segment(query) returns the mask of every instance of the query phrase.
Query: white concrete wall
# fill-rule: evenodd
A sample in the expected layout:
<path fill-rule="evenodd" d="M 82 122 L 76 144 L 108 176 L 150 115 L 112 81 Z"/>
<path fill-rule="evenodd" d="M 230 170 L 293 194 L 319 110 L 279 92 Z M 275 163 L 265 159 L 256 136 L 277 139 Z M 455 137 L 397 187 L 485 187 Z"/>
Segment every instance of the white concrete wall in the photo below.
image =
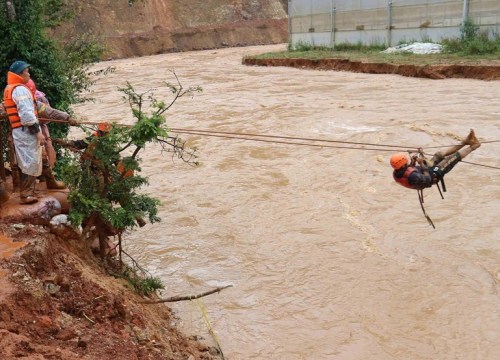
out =
<path fill-rule="evenodd" d="M 500 34 L 500 0 L 290 0 L 288 5 L 290 22 L 289 31 L 292 45 L 302 42 L 317 46 L 326 46 L 331 47 L 335 44 L 348 42 L 353 43 L 395 45 L 404 41 L 439 41 L 444 38 L 460 36 L 460 29 L 464 16 L 464 2 L 468 3 L 468 16 L 483 30 L 488 30 L 492 34 Z"/>

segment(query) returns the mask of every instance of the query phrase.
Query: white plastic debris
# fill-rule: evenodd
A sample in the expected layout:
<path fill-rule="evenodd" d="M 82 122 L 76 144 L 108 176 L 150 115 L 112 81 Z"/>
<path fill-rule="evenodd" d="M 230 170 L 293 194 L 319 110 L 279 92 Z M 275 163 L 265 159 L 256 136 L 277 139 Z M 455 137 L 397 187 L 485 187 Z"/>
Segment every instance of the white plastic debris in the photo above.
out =
<path fill-rule="evenodd" d="M 61 225 L 70 225 L 69 222 L 68 218 L 66 214 L 55 215 L 50 221 L 50 224 L 54 226 Z"/>
<path fill-rule="evenodd" d="M 68 218 L 66 214 L 61 214 L 53 217 L 50 221 L 50 226 L 51 232 L 63 238 L 73 238 L 77 239 L 81 236 L 82 232 L 81 226 L 77 228 L 73 227 Z"/>
<path fill-rule="evenodd" d="M 402 44 L 394 47 L 390 47 L 383 51 L 383 53 L 402 53 L 407 52 L 417 54 L 433 54 L 442 52 L 442 45 L 434 43 L 424 43 L 417 42 L 410 44 Z"/>

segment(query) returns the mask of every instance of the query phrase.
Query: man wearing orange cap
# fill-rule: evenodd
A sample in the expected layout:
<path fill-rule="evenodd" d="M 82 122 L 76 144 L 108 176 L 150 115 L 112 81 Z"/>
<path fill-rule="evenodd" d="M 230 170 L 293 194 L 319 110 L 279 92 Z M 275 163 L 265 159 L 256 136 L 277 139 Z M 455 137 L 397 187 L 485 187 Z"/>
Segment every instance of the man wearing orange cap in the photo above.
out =
<path fill-rule="evenodd" d="M 92 136 L 89 136 L 84 139 L 78 140 L 74 140 L 52 139 L 54 143 L 64 147 L 72 148 L 80 150 L 86 150 L 89 146 L 94 138 L 95 137 L 100 137 L 104 136 L 110 132 L 112 127 L 110 123 L 106 122 L 99 123 L 96 131 L 92 133 Z"/>
<path fill-rule="evenodd" d="M 391 156 L 390 163 L 394 169 L 393 174 L 393 179 L 401 185 L 412 189 L 419 190 L 430 187 L 443 179 L 444 175 L 453 169 L 455 165 L 468 155 L 473 151 L 480 147 L 480 143 L 476 137 L 474 132 L 471 128 L 469 135 L 458 145 L 451 147 L 443 152 L 438 152 L 432 157 L 428 163 L 423 159 L 415 156 L 410 160 L 407 154 L 403 153 L 398 153 Z M 464 148 L 467 144 L 468 147 Z"/>
<path fill-rule="evenodd" d="M 80 150 L 85 150 L 82 156 L 82 159 L 87 159 L 94 160 L 93 152 L 94 146 L 91 142 L 97 137 L 102 137 L 107 135 L 112 129 L 112 125 L 107 122 L 100 122 L 97 129 L 91 136 L 84 139 L 78 140 L 74 140 L 52 139 L 54 143 L 64 147 Z M 124 179 L 134 175 L 134 171 L 126 168 L 121 160 L 120 160 L 115 163 L 117 171 L 118 171 Z M 104 183 L 102 175 L 99 168 L 99 161 L 93 163 L 91 167 L 94 171 L 96 176 L 101 179 L 101 183 Z M 136 220 L 139 226 L 144 227 L 146 223 L 140 215 L 136 215 Z"/>
<path fill-rule="evenodd" d="M 100 122 L 98 126 L 97 130 L 90 136 L 84 139 L 77 140 L 73 140 L 53 139 L 52 141 L 57 144 L 63 147 L 76 149 L 79 150 L 86 150 L 81 157 L 89 159 L 93 157 L 92 153 L 93 149 L 92 142 L 95 137 L 102 137 L 106 135 L 111 131 L 112 127 L 111 123 L 105 122 Z M 116 163 L 117 169 L 124 177 L 129 177 L 133 175 L 133 171 L 125 168 L 121 160 Z"/>
<path fill-rule="evenodd" d="M 46 140 L 40 129 L 40 124 L 38 120 L 37 115 L 35 100 L 29 88 L 24 85 L 30 80 L 29 65 L 23 61 L 16 61 L 10 67 L 7 76 L 7 85 L 4 91 L 4 104 L 11 127 L 17 162 L 22 174 L 21 179 L 21 183 L 20 200 L 21 204 L 30 204 L 39 201 L 34 193 L 34 188 L 37 176 L 41 175 L 42 171 L 42 148 Z"/>

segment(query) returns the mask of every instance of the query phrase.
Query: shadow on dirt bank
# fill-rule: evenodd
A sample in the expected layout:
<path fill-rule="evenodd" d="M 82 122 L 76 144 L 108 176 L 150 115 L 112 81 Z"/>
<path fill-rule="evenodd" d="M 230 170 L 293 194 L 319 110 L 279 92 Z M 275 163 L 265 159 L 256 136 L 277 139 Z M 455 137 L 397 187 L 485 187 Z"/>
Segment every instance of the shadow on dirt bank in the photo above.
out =
<path fill-rule="evenodd" d="M 242 63 L 246 65 L 271 66 L 285 66 L 306 69 L 346 71 L 361 73 L 382 74 L 395 74 L 410 77 L 417 77 L 433 79 L 460 78 L 465 78 L 483 80 L 500 80 L 500 66 L 496 65 L 415 65 L 401 64 L 379 63 L 367 63 L 345 59 L 337 59 L 333 58 L 325 59 L 309 59 L 293 58 L 265 59 L 245 58 Z"/>

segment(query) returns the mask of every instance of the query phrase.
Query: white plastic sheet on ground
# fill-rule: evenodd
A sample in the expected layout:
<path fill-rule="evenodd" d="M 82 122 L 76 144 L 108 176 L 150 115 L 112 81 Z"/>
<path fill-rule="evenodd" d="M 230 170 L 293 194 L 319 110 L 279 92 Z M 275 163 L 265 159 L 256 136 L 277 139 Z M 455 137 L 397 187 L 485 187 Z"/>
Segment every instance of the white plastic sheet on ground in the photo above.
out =
<path fill-rule="evenodd" d="M 433 43 L 423 43 L 417 42 L 410 44 L 402 44 L 394 47 L 390 47 L 383 51 L 383 53 L 395 53 L 408 52 L 416 54 L 428 54 L 441 53 L 442 49 L 442 45 Z"/>

